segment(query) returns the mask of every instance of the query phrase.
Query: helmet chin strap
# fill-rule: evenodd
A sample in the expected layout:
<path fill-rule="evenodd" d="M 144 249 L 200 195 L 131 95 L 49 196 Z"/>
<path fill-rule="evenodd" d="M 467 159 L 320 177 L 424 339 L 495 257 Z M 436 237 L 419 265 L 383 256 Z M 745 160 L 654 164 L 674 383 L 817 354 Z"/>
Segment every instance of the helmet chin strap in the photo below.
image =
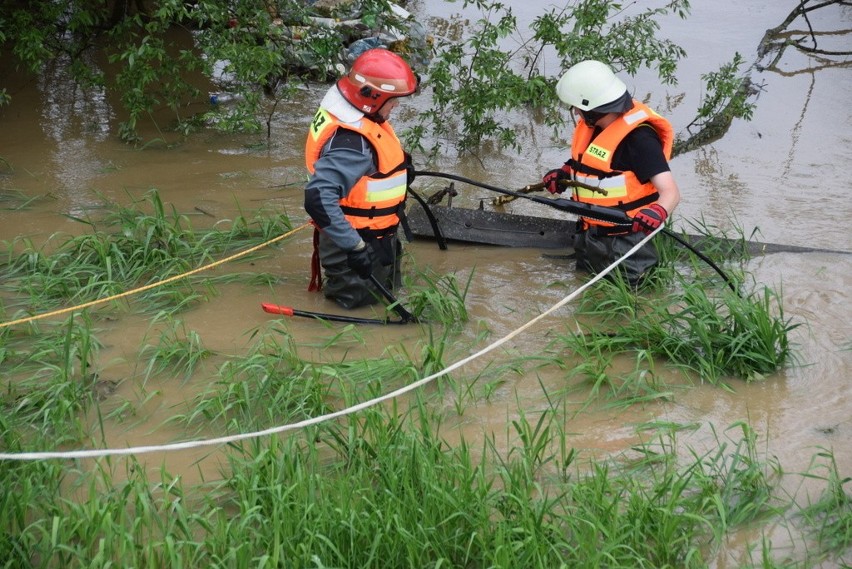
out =
<path fill-rule="evenodd" d="M 385 107 L 391 99 L 390 97 L 384 101 L 380 107 L 373 112 L 365 115 L 367 118 L 378 124 L 386 123 L 387 117 L 381 114 L 381 109 Z"/>

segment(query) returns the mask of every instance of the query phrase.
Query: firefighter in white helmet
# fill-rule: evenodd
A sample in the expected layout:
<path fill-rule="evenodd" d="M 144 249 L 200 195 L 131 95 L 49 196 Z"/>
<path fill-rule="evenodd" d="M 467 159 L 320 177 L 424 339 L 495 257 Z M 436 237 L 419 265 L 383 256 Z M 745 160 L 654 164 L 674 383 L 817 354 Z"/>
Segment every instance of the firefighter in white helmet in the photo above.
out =
<path fill-rule="evenodd" d="M 396 232 L 404 215 L 404 203 L 413 172 L 410 156 L 404 151 L 388 119 L 400 98 L 412 95 L 418 87 L 418 80 L 403 58 L 387 49 L 377 48 L 363 52 L 353 63 L 348 73 L 329 89 L 311 123 L 306 143 L 305 161 L 311 175 L 305 191 L 304 207 L 315 226 L 311 284 L 308 290 L 322 290 L 326 296 L 347 309 L 375 303 L 381 298 L 370 279 L 374 277 L 389 290 L 399 284 L 402 246 Z"/>
<path fill-rule="evenodd" d="M 635 222 L 628 228 L 583 217 L 579 219 L 574 244 L 578 269 L 596 273 L 608 266 L 666 221 L 680 201 L 680 192 L 669 165 L 674 135 L 670 123 L 645 104 L 632 98 L 624 82 L 619 79 L 607 64 L 587 59 L 569 68 L 556 85 L 556 92 L 561 101 L 573 108 L 578 118 L 572 141 L 571 156 L 561 167 L 548 171 L 543 178 L 546 189 L 552 193 L 560 193 L 571 186 L 571 199 L 585 203 L 621 209 Z M 657 248 L 650 242 L 620 264 L 621 273 L 633 287 L 640 285 L 658 261 Z M 583 185 L 564 184 L 571 179 Z"/>

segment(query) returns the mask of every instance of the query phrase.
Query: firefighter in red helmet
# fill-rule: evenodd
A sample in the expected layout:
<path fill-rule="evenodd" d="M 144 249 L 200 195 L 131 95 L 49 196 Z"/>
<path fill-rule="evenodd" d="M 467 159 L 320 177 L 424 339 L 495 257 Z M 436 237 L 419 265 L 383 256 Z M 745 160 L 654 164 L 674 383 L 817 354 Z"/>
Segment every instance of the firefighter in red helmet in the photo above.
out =
<path fill-rule="evenodd" d="M 389 289 L 399 286 L 402 245 L 398 237 L 398 228 L 404 215 L 404 204 L 413 169 L 409 155 L 405 153 L 388 119 L 400 98 L 415 94 L 419 81 L 403 58 L 387 49 L 377 48 L 363 52 L 353 63 L 349 72 L 327 91 L 310 125 L 305 150 L 305 160 L 310 176 L 305 192 L 304 206 L 315 227 L 311 290 L 323 290 L 326 297 L 347 309 L 376 303 L 381 297 L 369 278 L 374 276 Z"/>

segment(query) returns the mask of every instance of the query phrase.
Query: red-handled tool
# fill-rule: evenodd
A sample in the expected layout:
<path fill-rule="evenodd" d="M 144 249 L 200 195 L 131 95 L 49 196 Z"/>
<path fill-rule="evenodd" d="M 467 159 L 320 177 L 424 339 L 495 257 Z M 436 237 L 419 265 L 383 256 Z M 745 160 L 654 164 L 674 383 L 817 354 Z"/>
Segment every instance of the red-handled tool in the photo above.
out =
<path fill-rule="evenodd" d="M 293 317 L 294 316 L 330 321 L 363 324 L 405 324 L 411 322 L 410 320 L 394 320 L 386 319 L 364 318 L 341 315 L 299 310 L 288 306 L 284 306 L 271 303 L 261 303 L 262 311 L 272 314 L 276 314 Z"/>

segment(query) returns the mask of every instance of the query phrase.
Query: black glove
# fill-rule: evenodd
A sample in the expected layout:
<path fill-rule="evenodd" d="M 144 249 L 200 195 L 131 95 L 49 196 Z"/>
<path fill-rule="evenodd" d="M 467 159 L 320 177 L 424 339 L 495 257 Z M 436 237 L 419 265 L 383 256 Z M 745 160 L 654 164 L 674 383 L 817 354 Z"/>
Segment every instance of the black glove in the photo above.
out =
<path fill-rule="evenodd" d="M 553 194 L 560 194 L 565 190 L 564 186 L 560 185 L 560 181 L 571 179 L 571 169 L 566 162 L 561 168 L 548 171 L 543 177 L 542 182 L 546 190 Z"/>
<path fill-rule="evenodd" d="M 363 248 L 356 250 L 352 250 L 347 253 L 347 266 L 351 269 L 363 279 L 367 279 L 372 275 L 373 259 L 371 248 L 366 244 Z"/>
<path fill-rule="evenodd" d="M 408 152 L 404 152 L 404 163 L 407 175 L 407 186 L 410 187 L 413 183 L 415 179 L 416 175 L 412 157 Z"/>
<path fill-rule="evenodd" d="M 635 233 L 641 231 L 647 235 L 661 226 L 666 221 L 668 214 L 664 207 L 655 202 L 654 204 L 642 209 L 633 217 L 633 222 L 632 231 Z"/>

